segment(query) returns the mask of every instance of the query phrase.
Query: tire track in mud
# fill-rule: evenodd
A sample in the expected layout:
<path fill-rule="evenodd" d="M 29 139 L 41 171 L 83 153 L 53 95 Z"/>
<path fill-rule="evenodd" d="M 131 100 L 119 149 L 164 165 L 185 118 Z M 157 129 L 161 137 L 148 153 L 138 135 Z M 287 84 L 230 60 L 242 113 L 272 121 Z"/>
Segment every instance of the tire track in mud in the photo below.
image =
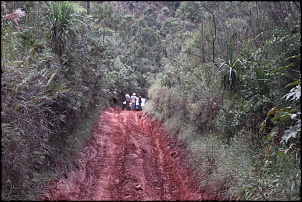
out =
<path fill-rule="evenodd" d="M 125 201 L 130 200 L 213 200 L 213 197 L 203 192 L 198 181 L 193 175 L 193 171 L 189 165 L 184 144 L 177 141 L 169 134 L 165 132 L 162 125 L 148 115 L 144 114 L 140 111 L 131 111 L 109 108 L 100 115 L 97 126 L 93 132 L 92 138 L 87 145 L 83 149 L 77 161 L 78 169 L 70 172 L 67 176 L 53 182 L 46 192 L 44 200 L 121 200 Z"/>

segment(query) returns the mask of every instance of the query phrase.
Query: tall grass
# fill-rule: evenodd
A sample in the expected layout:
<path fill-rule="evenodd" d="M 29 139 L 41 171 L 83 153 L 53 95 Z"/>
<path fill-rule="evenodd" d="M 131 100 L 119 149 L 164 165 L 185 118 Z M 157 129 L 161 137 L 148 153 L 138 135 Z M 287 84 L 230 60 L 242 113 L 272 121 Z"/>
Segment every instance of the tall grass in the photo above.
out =
<path fill-rule="evenodd" d="M 188 127 L 177 135 L 187 141 L 189 149 L 192 150 L 191 161 L 197 176 L 200 180 L 201 186 L 209 193 L 216 195 L 216 197 L 222 200 L 271 200 L 294 201 L 301 199 L 301 169 L 300 165 L 301 161 L 298 157 L 278 155 L 278 148 L 271 148 L 277 152 L 273 152 L 265 159 L 266 149 L 256 149 L 251 140 L 252 134 L 243 131 L 230 139 L 227 143 L 220 138 L 217 134 L 209 132 L 205 134 L 198 134 L 194 133 L 194 129 Z"/>
<path fill-rule="evenodd" d="M 238 196 L 238 191 L 246 179 L 248 179 L 252 174 L 253 167 L 248 143 L 241 137 L 234 137 L 230 146 L 217 138 L 217 135 L 209 133 L 209 134 L 201 136 L 194 135 L 196 136 L 189 144 L 189 148 L 193 151 L 192 162 L 194 167 L 199 176 L 202 186 L 222 200 L 236 200 L 240 199 Z"/>
<path fill-rule="evenodd" d="M 76 156 L 79 152 L 85 145 L 91 136 L 92 133 L 96 123 L 97 123 L 99 114 L 102 110 L 103 106 L 98 106 L 90 112 L 88 116 L 87 115 L 84 121 L 83 119 L 82 124 L 81 124 L 76 127 L 75 128 L 73 133 L 68 136 L 64 145 L 60 144 L 59 142 L 55 144 L 54 145 L 58 146 L 54 149 L 61 152 L 57 154 L 58 155 L 57 159 L 63 164 L 68 166 L 70 168 L 74 166 L 74 159 L 78 156 Z"/>
<path fill-rule="evenodd" d="M 297 201 L 301 199 L 301 161 L 300 157 L 287 154 L 285 155 L 278 152 L 279 148 L 275 146 L 272 146 L 265 149 L 256 151 L 251 157 L 254 162 L 254 169 L 253 174 L 250 178 L 246 180 L 242 187 L 238 192 L 241 197 L 247 200 L 268 200 Z"/>
<path fill-rule="evenodd" d="M 157 111 L 153 113 L 152 105 L 158 104 L 151 100 L 150 100 L 144 112 L 150 111 L 155 116 L 159 117 L 165 124 L 166 130 L 172 133 L 176 133 L 177 137 L 185 141 L 192 152 L 190 158 L 196 175 L 200 180 L 201 187 L 209 193 L 214 195 L 221 200 L 282 200 L 286 201 L 299 200 L 301 197 L 300 186 L 301 188 L 301 176 L 300 157 L 290 153 L 286 154 L 279 152 L 278 144 L 267 144 L 267 147 L 260 146 L 255 144 L 255 134 L 245 129 L 233 131 L 232 136 L 227 137 L 223 134 L 218 133 L 226 129 L 217 127 L 223 123 L 216 123 L 216 130 L 200 130 L 199 127 L 192 122 L 187 122 L 176 112 L 174 116 L 167 117 L 166 110 Z M 219 118 L 212 121 L 223 120 Z M 153 95 L 157 94 L 153 92 Z"/>

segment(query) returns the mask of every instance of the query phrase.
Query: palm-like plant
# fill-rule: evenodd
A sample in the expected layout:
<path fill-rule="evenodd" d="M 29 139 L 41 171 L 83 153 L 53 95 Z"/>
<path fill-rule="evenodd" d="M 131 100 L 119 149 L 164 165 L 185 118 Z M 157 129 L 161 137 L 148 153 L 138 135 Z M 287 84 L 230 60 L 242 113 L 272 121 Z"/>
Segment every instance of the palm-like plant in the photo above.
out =
<path fill-rule="evenodd" d="M 69 39 L 71 40 L 75 38 L 77 32 L 76 31 L 76 25 L 75 27 L 74 22 L 76 19 L 75 10 L 72 4 L 67 1 L 63 1 L 61 2 L 56 2 L 53 4 L 51 4 L 51 12 L 50 16 L 51 26 L 51 33 L 52 48 L 53 52 L 61 56 L 63 51 L 65 42 Z"/>
<path fill-rule="evenodd" d="M 217 71 L 216 75 L 221 74 L 222 74 L 222 82 L 225 88 L 231 91 L 235 91 L 234 92 L 238 89 L 239 83 L 239 75 L 237 70 L 236 69 L 236 65 L 238 62 L 242 64 L 244 66 L 241 60 L 239 59 L 234 60 L 233 58 L 234 44 L 231 39 L 227 41 L 227 46 L 228 60 L 226 61 L 222 61 Z"/>
<path fill-rule="evenodd" d="M 265 72 L 266 71 L 261 68 L 255 68 L 254 71 L 255 71 L 258 85 L 259 86 L 260 94 L 261 95 L 269 96 L 269 87 L 267 81 L 268 81 L 267 76 L 265 73 Z"/>

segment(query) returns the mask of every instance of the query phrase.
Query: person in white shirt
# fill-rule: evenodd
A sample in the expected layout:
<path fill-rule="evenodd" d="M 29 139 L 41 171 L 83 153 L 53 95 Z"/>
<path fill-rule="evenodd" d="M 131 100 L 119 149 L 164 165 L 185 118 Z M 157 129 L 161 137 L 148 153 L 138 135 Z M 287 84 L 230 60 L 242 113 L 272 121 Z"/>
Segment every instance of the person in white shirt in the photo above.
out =
<path fill-rule="evenodd" d="M 135 110 L 136 104 L 136 100 L 137 98 L 135 93 L 133 93 L 133 95 L 131 97 L 131 102 L 132 100 L 131 105 L 131 110 Z"/>
<path fill-rule="evenodd" d="M 129 94 L 127 94 L 125 95 L 126 103 L 126 110 L 130 110 L 130 103 L 131 99 Z"/>

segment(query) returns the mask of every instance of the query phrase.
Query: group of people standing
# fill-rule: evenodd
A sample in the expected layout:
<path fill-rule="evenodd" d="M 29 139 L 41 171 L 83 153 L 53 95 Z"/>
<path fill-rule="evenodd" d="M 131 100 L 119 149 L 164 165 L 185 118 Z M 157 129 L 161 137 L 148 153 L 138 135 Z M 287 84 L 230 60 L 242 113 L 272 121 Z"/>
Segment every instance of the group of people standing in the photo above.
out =
<path fill-rule="evenodd" d="M 141 107 L 142 100 L 140 95 L 136 96 L 136 93 L 133 93 L 131 97 L 129 96 L 131 95 L 127 94 L 125 96 L 125 102 L 124 100 L 122 110 L 126 109 L 127 110 L 142 110 L 142 105 Z M 116 106 L 118 98 L 117 91 L 116 87 L 113 92 L 113 105 Z M 138 101 L 138 106 L 136 106 L 136 102 Z"/>
<path fill-rule="evenodd" d="M 141 96 L 136 96 L 136 93 L 133 93 L 131 97 L 129 96 L 131 95 L 127 94 L 125 96 L 125 102 L 123 104 L 123 108 L 121 109 L 125 110 L 123 109 L 130 110 L 136 110 L 136 108 L 137 107 L 137 110 L 142 110 L 141 104 L 142 102 Z M 137 105 L 136 107 L 136 102 L 138 101 L 138 107 Z"/>

